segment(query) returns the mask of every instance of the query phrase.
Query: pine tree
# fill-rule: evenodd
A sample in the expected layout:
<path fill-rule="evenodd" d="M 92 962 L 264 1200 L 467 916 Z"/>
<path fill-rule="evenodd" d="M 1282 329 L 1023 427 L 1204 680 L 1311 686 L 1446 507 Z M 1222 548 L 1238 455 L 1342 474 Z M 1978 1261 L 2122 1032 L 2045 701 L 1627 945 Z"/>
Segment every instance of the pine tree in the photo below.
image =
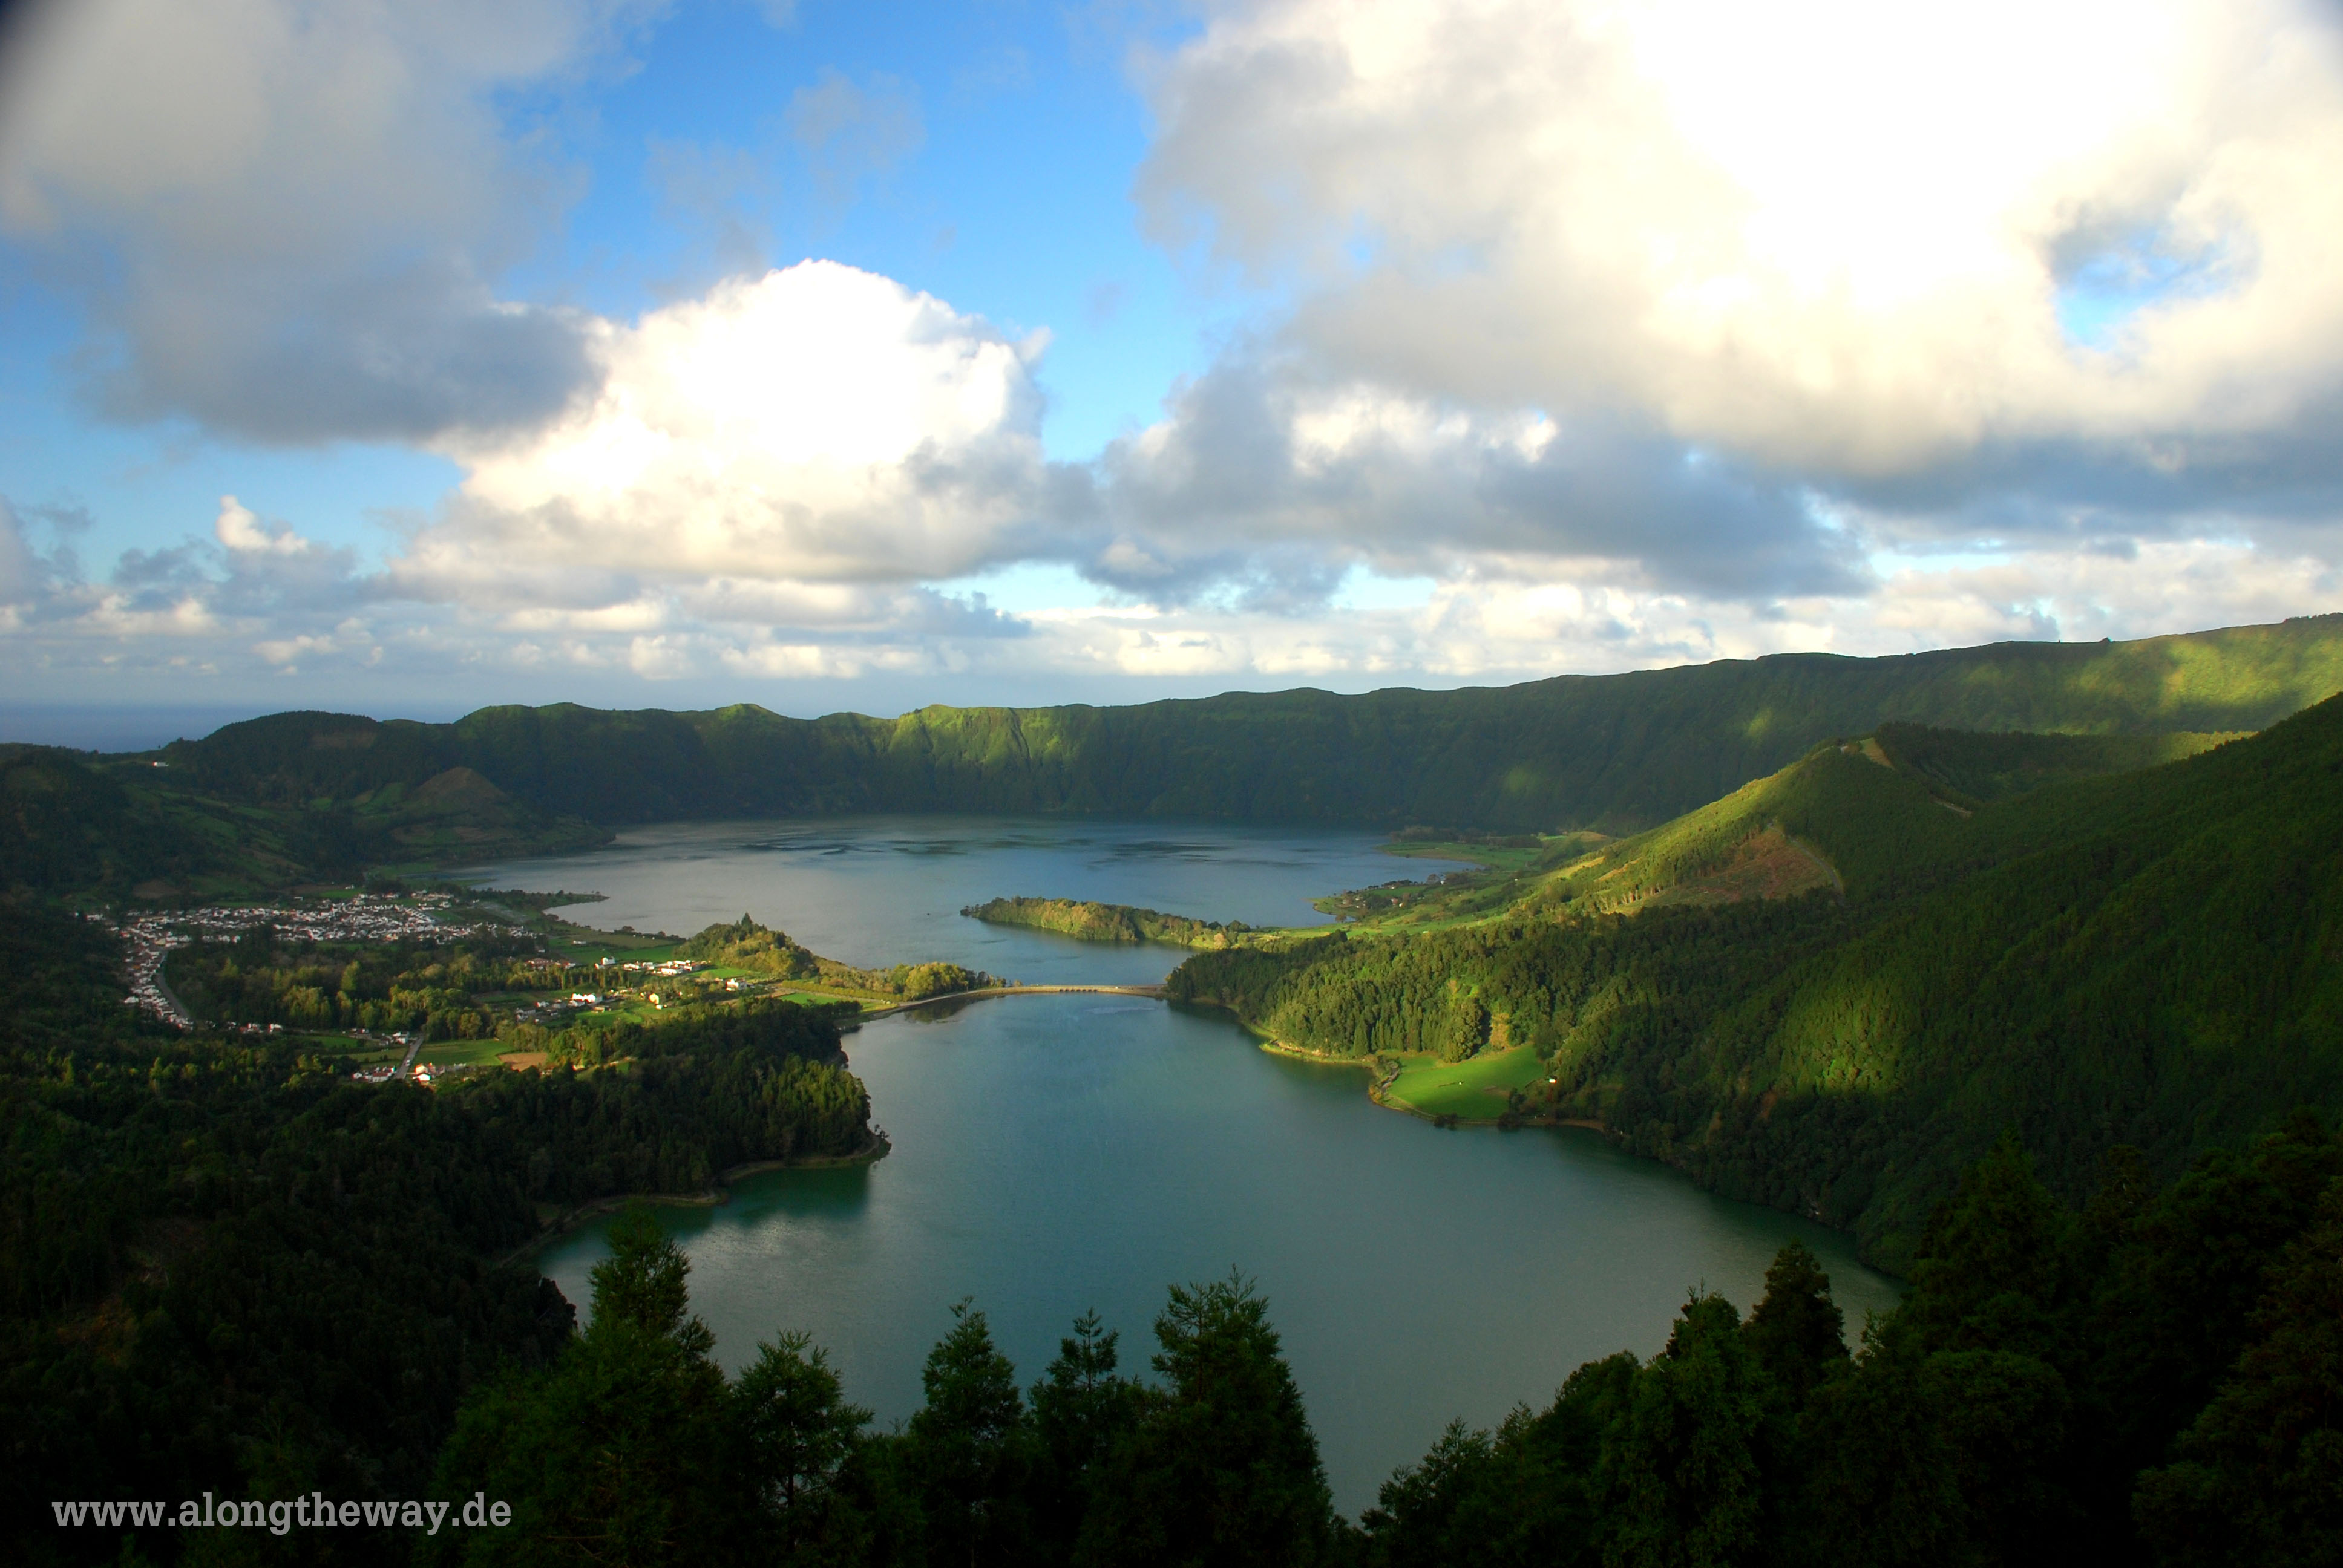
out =
<path fill-rule="evenodd" d="M 1233 1273 L 1225 1281 L 1172 1289 L 1154 1328 L 1161 1348 L 1152 1363 L 1167 1386 L 1101 1490 L 1081 1541 L 1078 1560 L 1095 1564 L 1203 1565 L 1229 1568 L 1305 1568 L 1323 1557 L 1332 1527 L 1330 1493 L 1305 1411 L 1263 1300 L 1249 1282 Z"/>
<path fill-rule="evenodd" d="M 926 1402 L 907 1425 L 905 1462 L 918 1490 L 925 1520 L 930 1563 L 954 1565 L 1017 1562 L 1022 1550 L 1025 1527 L 1022 1501 L 1028 1466 L 1029 1431 L 1014 1367 L 994 1346 L 984 1314 L 965 1300 L 952 1306 L 953 1327 L 931 1350 L 922 1372 Z"/>

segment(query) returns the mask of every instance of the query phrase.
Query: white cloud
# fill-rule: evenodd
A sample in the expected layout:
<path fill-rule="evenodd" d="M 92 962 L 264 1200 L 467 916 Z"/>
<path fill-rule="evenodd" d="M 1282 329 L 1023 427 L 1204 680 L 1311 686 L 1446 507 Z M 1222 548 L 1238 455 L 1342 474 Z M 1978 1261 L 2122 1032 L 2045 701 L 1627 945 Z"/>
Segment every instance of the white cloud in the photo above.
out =
<path fill-rule="evenodd" d="M 0 498 L 0 606 L 12 607 L 32 601 L 43 588 L 45 574 L 14 508 Z"/>
<path fill-rule="evenodd" d="M 688 644 L 681 638 L 661 636 L 636 636 L 627 645 L 627 664 L 636 674 L 648 679 L 670 679 L 693 673 L 696 666 Z"/>
<path fill-rule="evenodd" d="M 2290 616 L 2343 610 L 2343 575 L 2334 560 L 2314 555 L 2261 548 L 2243 540 L 2197 538 L 2103 548 L 2028 551 L 1997 562 L 1897 570 L 1862 612 L 1878 645 L 1922 648 L 2042 636 L 2085 641 L 2103 636 L 2127 638 L 2232 625 L 2269 623 Z"/>
<path fill-rule="evenodd" d="M 1420 593 L 1343 610 L 1301 604 L 1272 616 L 1220 598 L 1161 605 L 1069 601 L 1002 618 L 977 599 L 880 584 L 726 579 L 640 587 L 632 597 L 565 606 L 418 598 L 321 550 L 315 558 L 201 543 L 127 561 L 106 582 L 65 581 L 51 570 L 7 611 L 0 662 L 21 678 L 37 670 L 43 690 L 101 700 L 183 693 L 184 682 L 299 678 L 310 702 L 382 702 L 385 690 L 442 704 L 457 692 L 488 699 L 520 684 L 573 697 L 584 678 L 598 704 L 694 705 L 753 697 L 793 707 L 792 690 L 820 688 L 859 708 L 844 684 L 880 682 L 906 706 L 953 691 L 984 701 L 1009 689 L 1037 697 L 1078 682 L 1103 697 L 1121 683 L 1149 689 L 1483 683 L 1817 649 L 1861 655 L 2006 638 L 2130 637 L 2343 608 L 2343 572 L 2322 555 L 2265 548 L 2244 540 L 2188 539 L 2005 551 L 1892 566 L 1875 588 L 1860 594 L 1791 595 L 1765 603 L 1651 584 L 1634 561 L 1492 551 L 1453 556 Z"/>
<path fill-rule="evenodd" d="M 232 551 L 299 556 L 315 548 L 289 527 L 281 525 L 272 530 L 263 526 L 254 513 L 241 505 L 234 495 L 222 496 L 214 528 L 220 543 Z"/>
<path fill-rule="evenodd" d="M 451 447 L 469 471 L 446 518 L 417 536 L 397 569 L 403 579 L 458 597 L 482 591 L 511 592 L 541 567 L 568 578 L 591 568 L 638 580 L 902 581 L 961 574 L 991 558 L 1025 527 L 1039 470 L 1038 397 L 1028 368 L 1041 341 L 1012 342 L 981 322 L 885 278 L 825 261 L 723 282 L 703 297 L 650 313 L 634 326 L 596 322 L 588 337 L 601 387 L 590 402 L 525 437 Z"/>
<path fill-rule="evenodd" d="M 730 681 L 1079 679 L 1256 685 L 1488 681 L 1817 648 L 1867 654 L 2008 637 L 2136 635 L 2343 607 L 2331 528 L 2312 524 L 2265 543 L 2218 513 L 2161 518 L 2165 538 L 2124 537 L 2119 515 L 2072 520 L 2063 539 L 1978 542 L 1930 518 L 1822 498 L 1766 469 L 1587 418 L 1479 412 L 1356 383 L 1314 383 L 1295 357 L 1231 357 L 1180 395 L 1164 422 L 1114 445 L 1094 467 L 1051 467 L 1038 457 L 1029 345 L 881 277 L 827 263 L 725 283 L 702 298 L 591 330 L 601 387 L 595 400 L 531 437 L 456 447 L 468 472 L 460 492 L 377 574 L 223 496 L 209 541 L 126 558 L 108 584 L 80 584 L 50 565 L 12 620 L 11 651 L 62 669 L 131 660 L 337 678 L 373 669 L 527 678 L 560 668 L 649 684 L 633 700 Z M 953 595 L 920 584 L 1033 558 L 1076 561 L 1103 598 L 1062 572 L 1007 616 L 972 586 Z M 1363 603 L 1342 590 L 1362 565 L 1415 588 Z"/>
<path fill-rule="evenodd" d="M 2288 615 L 2343 610 L 2343 573 L 2320 558 L 2266 553 L 2247 543 L 2187 540 L 2113 554 L 2093 549 L 2026 551 L 1990 564 L 1899 570 L 1869 596 L 1795 598 L 1762 605 L 1684 592 L 1654 591 L 1604 562 L 1484 557 L 1437 582 L 1424 604 L 1270 618 L 1205 607 L 1171 611 L 1099 609 L 1036 614 L 1033 642 L 998 649 L 1000 658 L 1067 675 L 1208 676 L 1232 685 L 1323 683 L 1353 689 L 1374 684 L 1496 682 L 1568 673 L 1597 673 L 1796 651 L 1876 655 L 2008 639 L 2125 638 L 2277 620 Z"/>
<path fill-rule="evenodd" d="M 1139 186 L 1160 233 L 1207 236 L 1216 254 L 1301 288 L 1291 336 L 1329 374 L 1493 408 L 1634 409 L 1684 439 L 1822 476 L 1906 473 L 1992 441 L 2049 437 L 2118 442 L 2283 428 L 2337 387 L 2343 365 L 2343 60 L 2330 16 L 2286 0 L 2053 5 L 1992 0 L 1959 10 L 1814 0 L 1764 6 L 1676 0 L 1623 5 L 1591 0 L 1274 0 L 1217 9 L 1203 35 L 1159 65 L 1152 95 L 1163 128 Z M 2068 342 L 2059 322 L 2060 290 L 2093 258 L 2180 276 L 2100 353 Z"/>

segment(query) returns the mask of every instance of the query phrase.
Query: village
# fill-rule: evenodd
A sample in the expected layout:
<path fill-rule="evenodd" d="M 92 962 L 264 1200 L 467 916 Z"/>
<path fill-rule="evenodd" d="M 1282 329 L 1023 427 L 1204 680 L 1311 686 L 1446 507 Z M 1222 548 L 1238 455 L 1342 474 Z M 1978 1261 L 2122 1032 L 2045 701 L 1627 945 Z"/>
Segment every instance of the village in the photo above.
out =
<path fill-rule="evenodd" d="M 171 952 L 198 940 L 226 941 L 266 929 L 277 942 L 384 944 L 412 942 L 441 944 L 475 937 L 519 938 L 528 928 L 456 893 L 434 890 L 395 894 L 363 892 L 266 904 L 211 906 L 125 915 L 115 927 L 124 946 L 127 985 L 123 1002 L 185 1031 L 206 1026 L 234 1035 L 282 1035 L 285 1023 L 199 1019 L 166 978 Z M 779 983 L 769 978 L 704 972 L 719 968 L 709 961 L 669 956 L 627 960 L 607 952 L 592 960 L 542 957 L 517 960 L 528 969 L 573 970 L 581 962 L 595 979 L 585 988 L 495 999 L 491 1005 L 513 1024 L 559 1030 L 578 1016 L 614 1010 L 663 1011 L 681 1002 L 742 998 L 768 992 Z M 421 1029 L 393 1030 L 347 1027 L 338 1030 L 362 1045 L 367 1059 L 350 1067 L 349 1077 L 367 1084 L 409 1081 L 429 1088 L 449 1075 L 479 1070 L 480 1060 L 449 1061 Z M 530 1060 L 536 1053 L 523 1050 L 500 1056 L 508 1067 Z M 916 1002 L 898 1001 L 875 1010 L 890 1012 Z M 1068 988 L 1001 986 L 998 991 Z M 878 998 L 857 998 L 867 1010 Z"/>
<path fill-rule="evenodd" d="M 163 977 L 168 952 L 196 940 L 230 940 L 266 926 L 285 938 L 319 942 L 445 941 L 488 934 L 508 934 L 518 928 L 490 920 L 452 920 L 447 918 L 458 900 L 444 891 L 393 895 L 362 893 L 302 904 L 218 906 L 129 915 L 116 926 L 124 946 L 129 986 L 124 1002 L 182 1029 L 193 1029 L 196 1021 Z"/>
<path fill-rule="evenodd" d="M 227 940 L 266 927 L 281 940 L 347 943 L 447 942 L 478 936 L 518 934 L 519 927 L 465 911 L 467 918 L 455 918 L 460 900 L 446 891 L 394 895 L 366 893 L 294 903 L 216 906 L 126 915 L 116 927 L 123 944 L 128 985 L 123 1002 L 182 1030 L 194 1030 L 198 1021 L 165 978 L 170 952 L 197 940 Z M 631 962 L 604 956 L 592 967 L 608 979 L 604 985 L 513 1008 L 514 1022 L 559 1027 L 570 1018 L 637 997 L 659 1010 L 672 999 L 647 987 L 659 981 L 684 979 L 709 966 L 686 959 Z M 444 1064 L 419 1060 L 426 1040 L 420 1031 L 373 1033 L 357 1030 L 352 1037 L 397 1052 L 395 1059 L 370 1062 L 350 1071 L 354 1081 L 376 1084 L 410 1081 L 427 1088 L 450 1070 Z M 285 1032 L 282 1023 L 226 1024 L 230 1034 L 275 1035 Z M 744 984 L 736 979 L 724 981 L 726 991 L 739 992 Z M 538 958 L 531 967 L 555 967 L 560 960 Z"/>

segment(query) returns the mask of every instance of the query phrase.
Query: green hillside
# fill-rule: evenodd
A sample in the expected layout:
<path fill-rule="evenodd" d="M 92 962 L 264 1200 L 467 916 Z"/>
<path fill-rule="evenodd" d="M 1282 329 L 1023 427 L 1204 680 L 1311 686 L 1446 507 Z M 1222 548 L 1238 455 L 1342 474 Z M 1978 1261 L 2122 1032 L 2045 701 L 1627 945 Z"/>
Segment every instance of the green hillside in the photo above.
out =
<path fill-rule="evenodd" d="M 2137 770 L 2188 757 L 2241 736 L 2242 732 L 2095 735 L 1949 732 L 1907 723 L 1881 724 L 1875 734 L 1881 759 L 1931 783 L 1942 794 L 1964 805 L 2004 799 L 2065 779 Z"/>
<path fill-rule="evenodd" d="M 1722 1185 L 1778 1202 L 1819 1201 L 1878 1233 L 1916 1230 L 1931 1202 L 2005 1124 L 2016 1124 L 2053 1183 L 2078 1192 L 2107 1145 L 2134 1143 L 2168 1172 L 2197 1150 L 2269 1129 L 2293 1105 L 2343 1106 L 2343 703 L 2331 701 L 2259 737 L 2168 769 L 2066 786 L 1978 817 L 1976 858 L 1989 865 L 1788 977 L 1720 1021 L 1705 1052 L 1704 1164 Z M 1816 1153 L 1849 1122 L 1869 1122 L 1885 1137 L 1867 1159 Z M 1674 1143 L 1682 1108 L 1660 1102 L 1635 1118 L 1646 1141 Z M 1641 1074 L 1621 1060 L 1620 1093 Z"/>
<path fill-rule="evenodd" d="M 0 894 L 20 889 L 156 899 L 236 896 L 316 879 L 353 880 L 372 865 L 421 864 L 455 859 L 552 852 L 605 842 L 608 831 L 575 819 L 557 819 L 461 766 L 428 775 L 417 786 L 393 782 L 345 799 L 270 799 L 206 793 L 183 770 L 146 759 L 109 758 L 45 747 L 0 746 Z"/>
<path fill-rule="evenodd" d="M 236 801 L 346 800 L 393 784 L 414 788 L 454 767 L 468 768 L 543 812 L 608 825 L 667 818 L 915 810 L 1340 821 L 1497 829 L 1633 830 L 1665 821 L 1791 762 L 1821 741 L 1898 721 L 1970 729 L 2114 736 L 2255 730 L 2343 689 L 2343 616 L 2121 643 L 2017 643 L 1877 658 L 1805 655 L 1443 692 L 1395 689 L 1349 697 L 1303 690 L 1111 708 L 927 709 L 890 719 L 847 714 L 799 721 L 747 704 L 702 713 L 613 712 L 570 706 L 486 709 L 447 726 L 297 712 L 236 725 L 163 754 L 200 789 Z"/>
<path fill-rule="evenodd" d="M 294 880 L 319 867 L 357 870 L 362 859 L 344 816 L 291 813 L 189 794 L 170 786 L 167 769 L 45 747 L 0 746 L 0 893 L 16 888 L 94 890 L 116 896 L 140 887 L 151 897 L 192 890 L 215 892 Z"/>
<path fill-rule="evenodd" d="M 1423 932 L 1501 919 L 1625 912 L 1679 904 L 1719 904 L 1827 890 L 1861 901 L 1912 893 L 1975 867 L 1981 856 L 2007 854 L 1993 830 L 1967 827 L 1982 799 L 2006 799 L 2051 783 L 2129 771 L 2201 752 L 2235 737 L 2197 734 L 2105 737 L 1976 733 L 1897 723 L 1860 739 L 1825 742 L 1788 767 L 1654 829 L 1617 839 L 1589 832 L 1506 840 L 1503 849 L 1447 846 L 1447 853 L 1481 856 L 1485 870 L 1451 874 L 1439 885 L 1363 890 L 1321 900 L 1322 910 L 1356 920 L 1358 930 Z"/>
<path fill-rule="evenodd" d="M 2197 1151 L 2268 1130 L 2296 1105 L 2343 1106 L 2343 700 L 2330 700 L 2260 735 L 2145 771 L 2057 781 L 2011 799 L 1953 810 L 1937 785 L 1873 744 L 1833 744 L 1680 821 L 1559 864 L 1484 881 L 1363 929 L 1188 960 L 1171 981 L 1174 997 L 1226 1005 L 1286 1043 L 1345 1058 L 1428 1051 L 1453 1061 L 1528 1045 L 1549 1065 L 1542 1091 L 1491 1101 L 1488 1111 L 1593 1121 L 1725 1191 L 1850 1225 L 1889 1266 L 1903 1261 L 1928 1207 L 2006 1127 L 2017 1129 L 2054 1188 L 2078 1199 L 2106 1149 L 2128 1142 L 2168 1175 Z M 2007 760 L 2002 739 L 1904 734 L 1905 754 L 1977 778 Z M 1803 886 L 1748 868 L 1792 850 L 1815 870 Z"/>

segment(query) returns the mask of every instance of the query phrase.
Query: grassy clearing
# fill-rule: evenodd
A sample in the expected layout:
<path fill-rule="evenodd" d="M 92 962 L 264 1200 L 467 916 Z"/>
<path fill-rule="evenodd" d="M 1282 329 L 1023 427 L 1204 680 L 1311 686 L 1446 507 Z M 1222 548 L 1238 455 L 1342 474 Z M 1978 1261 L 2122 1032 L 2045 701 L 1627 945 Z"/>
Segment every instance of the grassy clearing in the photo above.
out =
<path fill-rule="evenodd" d="M 1539 859 L 1545 847 L 1501 847 L 1463 842 L 1396 842 L 1382 846 L 1382 852 L 1403 858 L 1460 862 L 1502 871 L 1516 871 Z"/>
<path fill-rule="evenodd" d="M 1398 1076 L 1384 1089 L 1385 1099 L 1428 1115 L 1454 1115 L 1461 1121 L 1495 1121 L 1507 1108 L 1507 1092 L 1542 1081 L 1547 1070 L 1532 1049 L 1523 1046 L 1507 1051 L 1485 1053 L 1460 1063 L 1447 1063 L 1429 1055 L 1405 1057 Z"/>
<path fill-rule="evenodd" d="M 500 1053 L 512 1049 L 510 1045 L 492 1039 L 446 1041 L 424 1047 L 417 1058 L 419 1063 L 436 1066 L 462 1066 L 492 1065 L 498 1062 Z"/>
<path fill-rule="evenodd" d="M 591 965 L 607 957 L 615 962 L 627 961 L 657 963 L 670 960 L 679 943 L 666 937 L 597 930 L 548 916 L 545 929 L 549 952 L 578 964 Z"/>
<path fill-rule="evenodd" d="M 816 990 L 792 987 L 768 993 L 796 1003 L 810 1005 L 847 1002 L 867 1009 L 891 1005 L 904 1000 L 870 993 L 839 990 Z"/>
<path fill-rule="evenodd" d="M 404 1048 L 389 1046 L 375 1040 L 355 1038 L 349 1035 L 334 1032 L 295 1031 L 284 1037 L 294 1041 L 301 1050 L 328 1060 L 337 1066 L 354 1068 L 373 1065 L 382 1061 L 397 1061 L 404 1056 Z"/>

